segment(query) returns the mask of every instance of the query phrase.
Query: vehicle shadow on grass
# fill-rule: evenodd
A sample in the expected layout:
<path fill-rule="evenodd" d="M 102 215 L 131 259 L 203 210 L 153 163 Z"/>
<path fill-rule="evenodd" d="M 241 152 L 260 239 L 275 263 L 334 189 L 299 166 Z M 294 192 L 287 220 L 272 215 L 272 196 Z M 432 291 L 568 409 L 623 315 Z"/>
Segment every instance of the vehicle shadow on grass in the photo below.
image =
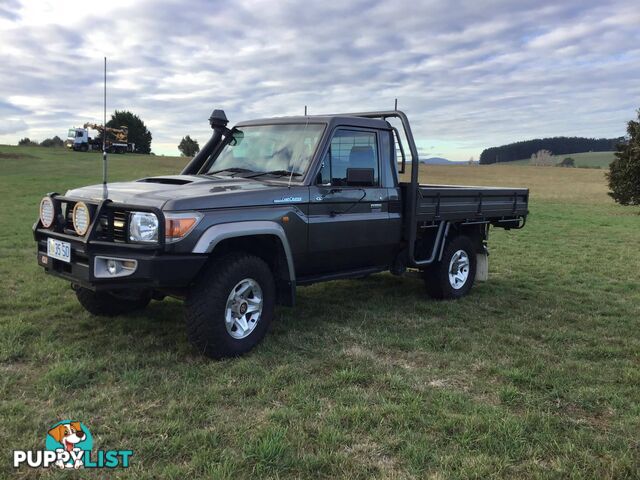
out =
<path fill-rule="evenodd" d="M 389 274 L 378 274 L 363 279 L 328 282 L 298 289 L 296 307 L 277 307 L 274 320 L 264 341 L 249 355 L 258 357 L 274 348 L 302 349 L 313 355 L 323 355 L 323 347 L 317 340 L 327 335 L 327 331 L 337 328 L 363 331 L 372 326 L 381 331 L 390 331 L 400 328 L 396 318 L 413 318 L 419 321 L 426 320 L 434 322 L 446 318 L 453 309 L 472 310 L 482 305 L 489 310 L 499 308 L 504 301 L 495 299 L 495 292 L 499 291 L 503 298 L 517 298 L 517 289 L 507 281 L 497 281 L 477 285 L 469 297 L 456 301 L 438 301 L 428 297 L 421 279 L 393 277 Z M 81 329 L 86 331 L 82 341 L 88 340 L 98 352 L 108 346 L 113 349 L 124 348 L 139 355 L 171 354 L 177 362 L 193 363 L 195 359 L 203 358 L 188 342 L 185 331 L 183 303 L 178 300 L 166 299 L 160 302 L 154 301 L 143 311 L 111 318 L 101 317 L 90 317 L 82 321 Z M 414 327 L 405 323 L 404 327 L 408 334 Z M 310 341 L 305 345 L 305 338 Z"/>
<path fill-rule="evenodd" d="M 186 339 L 182 303 L 178 301 L 168 299 L 160 302 L 154 300 L 144 310 L 114 317 L 104 317 L 87 315 L 86 319 L 82 320 L 81 329 L 86 331 L 82 341 L 89 341 L 96 351 L 103 351 L 107 348 L 114 349 L 122 348 L 143 355 L 171 351 L 177 351 L 176 346 L 186 345 Z"/>

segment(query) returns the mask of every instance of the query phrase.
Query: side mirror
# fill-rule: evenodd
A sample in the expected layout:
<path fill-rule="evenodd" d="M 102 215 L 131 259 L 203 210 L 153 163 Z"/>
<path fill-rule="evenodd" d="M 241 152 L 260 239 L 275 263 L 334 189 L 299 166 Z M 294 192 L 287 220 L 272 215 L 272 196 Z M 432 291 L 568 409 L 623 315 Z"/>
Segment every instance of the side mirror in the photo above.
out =
<path fill-rule="evenodd" d="M 372 186 L 374 183 L 374 168 L 347 168 L 346 172 L 347 176 L 347 185 L 352 186 Z"/>

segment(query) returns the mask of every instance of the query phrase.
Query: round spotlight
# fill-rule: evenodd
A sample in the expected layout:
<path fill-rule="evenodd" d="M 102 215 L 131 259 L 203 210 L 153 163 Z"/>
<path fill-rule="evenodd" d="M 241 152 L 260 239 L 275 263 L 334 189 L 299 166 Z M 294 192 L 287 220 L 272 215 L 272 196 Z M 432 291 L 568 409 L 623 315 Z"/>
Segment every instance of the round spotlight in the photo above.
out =
<path fill-rule="evenodd" d="M 73 208 L 72 217 L 73 225 L 76 232 L 79 236 L 83 236 L 87 233 L 90 223 L 90 215 L 89 210 L 87 206 L 84 202 L 77 202 Z"/>
<path fill-rule="evenodd" d="M 53 202 L 50 197 L 46 196 L 41 200 L 39 213 L 41 222 L 43 227 L 48 228 L 52 226 L 55 216 L 55 210 Z"/>

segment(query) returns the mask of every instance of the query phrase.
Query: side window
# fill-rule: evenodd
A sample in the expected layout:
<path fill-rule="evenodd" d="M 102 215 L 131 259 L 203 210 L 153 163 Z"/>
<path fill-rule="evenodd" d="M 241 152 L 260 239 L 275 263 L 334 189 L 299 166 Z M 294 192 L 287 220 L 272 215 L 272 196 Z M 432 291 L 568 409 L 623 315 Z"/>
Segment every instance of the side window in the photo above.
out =
<path fill-rule="evenodd" d="M 379 185 L 379 165 L 376 133 L 371 132 L 341 129 L 336 131 L 333 137 L 329 148 L 323 159 L 318 176 L 317 182 L 324 185 L 347 186 L 347 168 L 374 168 L 374 185 Z"/>

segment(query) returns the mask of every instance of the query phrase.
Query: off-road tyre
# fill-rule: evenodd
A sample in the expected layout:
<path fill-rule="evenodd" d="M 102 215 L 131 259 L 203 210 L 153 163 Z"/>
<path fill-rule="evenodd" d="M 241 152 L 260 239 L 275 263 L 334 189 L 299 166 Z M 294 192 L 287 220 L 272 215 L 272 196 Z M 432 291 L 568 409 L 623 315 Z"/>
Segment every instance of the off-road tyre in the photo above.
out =
<path fill-rule="evenodd" d="M 185 303 L 185 318 L 188 339 L 197 350 L 209 357 L 216 359 L 241 355 L 251 350 L 260 342 L 267 332 L 274 314 L 276 291 L 272 273 L 266 262 L 257 256 L 236 252 L 224 256 L 209 263 L 200 275 L 195 285 L 188 294 Z M 243 338 L 234 338 L 227 328 L 228 301 L 238 285 L 246 279 L 251 279 L 257 283 L 262 294 L 262 309 L 253 329 Z"/>
<path fill-rule="evenodd" d="M 424 270 L 423 275 L 427 292 L 432 298 L 441 300 L 450 299 L 458 299 L 468 294 L 473 285 L 476 273 L 476 250 L 473 243 L 469 237 L 460 235 L 448 242 L 444 249 L 442 257 L 440 261 L 429 266 Z M 450 269 L 454 255 L 462 251 L 468 260 L 468 264 L 465 281 L 457 285 L 458 289 L 454 287 L 450 278 Z"/>
<path fill-rule="evenodd" d="M 74 286 L 75 293 L 80 304 L 90 313 L 97 316 L 113 316 L 125 314 L 144 309 L 152 299 L 151 292 L 145 291 L 138 292 L 134 291 L 125 291 L 112 293 L 105 291 L 96 292 L 79 286 Z"/>

